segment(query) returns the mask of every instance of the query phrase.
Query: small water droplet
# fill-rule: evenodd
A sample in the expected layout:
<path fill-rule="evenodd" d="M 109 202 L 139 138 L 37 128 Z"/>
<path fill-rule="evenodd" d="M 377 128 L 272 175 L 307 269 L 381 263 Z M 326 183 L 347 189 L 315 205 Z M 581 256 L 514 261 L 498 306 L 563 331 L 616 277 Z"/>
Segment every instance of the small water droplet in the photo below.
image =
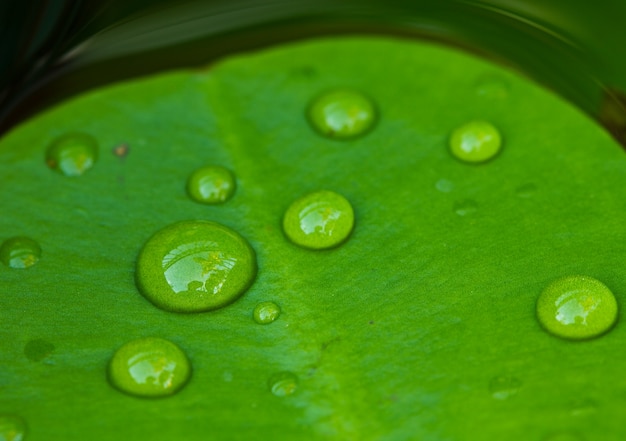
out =
<path fill-rule="evenodd" d="M 475 201 L 471 200 L 464 200 L 455 203 L 454 207 L 454 211 L 457 215 L 462 216 L 466 216 L 474 214 L 478 210 L 478 206 Z"/>
<path fill-rule="evenodd" d="M 437 190 L 444 193 L 448 193 L 452 191 L 454 188 L 454 183 L 446 179 L 440 179 L 436 182 L 435 186 Z"/>
<path fill-rule="evenodd" d="M 271 376 L 268 382 L 269 388 L 272 394 L 278 397 L 282 397 L 286 396 L 291 395 L 296 391 L 298 384 L 298 380 L 295 374 L 288 372 L 280 372 Z"/>
<path fill-rule="evenodd" d="M 273 322 L 280 316 L 281 310 L 279 306 L 275 303 L 270 301 L 265 301 L 267 302 L 262 302 L 256 305 L 253 313 L 253 317 L 256 323 L 261 324 L 268 324 Z"/>
<path fill-rule="evenodd" d="M 187 191 L 190 197 L 197 202 L 208 204 L 218 204 L 223 203 L 230 199 L 234 193 L 236 185 L 234 176 L 230 171 L 223 167 L 219 166 L 207 166 L 194 171 L 190 176 L 187 182 Z"/>
<path fill-rule="evenodd" d="M 110 361 L 108 373 L 112 385 L 122 392 L 141 397 L 160 397 L 174 394 L 184 387 L 191 374 L 191 367 L 188 359 L 184 352 L 174 343 L 160 338 L 150 337 L 132 340 L 119 348 Z"/>
<path fill-rule="evenodd" d="M 55 346 L 51 343 L 43 339 L 35 339 L 28 341 L 24 348 L 24 353 L 27 358 L 32 361 L 38 362 L 42 360 L 51 354 L 55 350 Z"/>
<path fill-rule="evenodd" d="M 559 337 L 576 340 L 592 338 L 607 332 L 614 324 L 617 318 L 618 309 L 615 297 L 608 287 L 594 278 L 585 276 L 569 276 L 555 280 L 546 287 L 540 295 L 537 301 L 536 310 L 538 319 L 545 330 Z"/>
<path fill-rule="evenodd" d="M 21 441 L 25 439 L 26 432 L 27 428 L 25 421 L 21 417 L 14 415 L 0 415 L 0 441 Z"/>
<path fill-rule="evenodd" d="M 27 237 L 13 237 L 4 241 L 0 247 L 0 260 L 6 265 L 12 268 L 19 269 L 29 268 L 37 263 L 41 256 L 41 248 L 37 242 Z"/>
<path fill-rule="evenodd" d="M 46 152 L 46 162 L 50 168 L 57 170 L 67 176 L 80 176 L 88 170 L 93 167 L 97 159 L 98 146 L 96 141 L 92 136 L 82 133 L 70 133 L 57 138 L 51 143 Z"/>
<path fill-rule="evenodd" d="M 595 413 L 597 409 L 597 405 L 593 400 L 589 399 L 582 399 L 576 401 L 572 403 L 570 410 L 570 414 L 575 417 L 583 417 Z"/>
<path fill-rule="evenodd" d="M 531 183 L 519 186 L 516 190 L 516 195 L 521 198 L 529 198 L 533 196 L 537 189 L 535 185 Z"/>
<path fill-rule="evenodd" d="M 354 225 L 354 212 L 350 203 L 343 196 L 331 191 L 318 191 L 304 196 L 293 202 L 287 210 L 283 219 L 283 228 L 286 235 L 293 243 L 302 247 L 318 250 L 332 248 L 344 242 L 350 234 Z"/>
<path fill-rule="evenodd" d="M 338 139 L 347 139 L 356 137 L 364 134 L 371 129 L 377 118 L 375 107 L 371 100 L 359 92 L 347 89 L 338 89 L 323 94 L 314 99 L 308 110 L 308 117 L 313 127 L 320 133 L 328 137 Z"/>
<path fill-rule="evenodd" d="M 502 142 L 501 136 L 498 130 L 490 123 L 483 121 L 472 121 L 459 127 L 452 132 L 449 143 L 450 149 L 453 155 L 458 159 L 464 162 L 473 163 L 480 163 L 488 161 L 498 154 L 501 148 Z"/>
<path fill-rule="evenodd" d="M 499 100 L 507 98 L 509 94 L 509 85 L 505 79 L 495 74 L 487 74 L 482 76 L 477 80 L 475 89 L 478 96 L 494 100 Z"/>
<path fill-rule="evenodd" d="M 230 372 L 227 371 L 223 373 L 222 377 L 225 382 L 232 382 L 233 378 L 233 374 Z"/>
<path fill-rule="evenodd" d="M 569 432 L 558 432 L 560 433 L 555 433 L 550 435 L 545 438 L 544 437 L 544 441 L 584 441 L 584 439 L 580 436 L 576 434 Z"/>
<path fill-rule="evenodd" d="M 489 386 L 489 390 L 493 398 L 500 400 L 504 400 L 512 397 L 516 395 L 521 387 L 522 383 L 519 379 L 509 376 L 498 376 L 493 378 L 490 382 Z"/>
<path fill-rule="evenodd" d="M 257 268 L 255 252 L 244 238 L 234 231 L 224 226 L 214 222 L 198 220 L 178 222 L 159 231 L 150 238 L 144 246 L 137 259 L 136 279 L 139 290 L 144 296 L 159 308 L 170 311 L 183 312 L 198 312 L 212 310 L 225 306 L 238 298 L 247 290 L 254 280 Z"/>

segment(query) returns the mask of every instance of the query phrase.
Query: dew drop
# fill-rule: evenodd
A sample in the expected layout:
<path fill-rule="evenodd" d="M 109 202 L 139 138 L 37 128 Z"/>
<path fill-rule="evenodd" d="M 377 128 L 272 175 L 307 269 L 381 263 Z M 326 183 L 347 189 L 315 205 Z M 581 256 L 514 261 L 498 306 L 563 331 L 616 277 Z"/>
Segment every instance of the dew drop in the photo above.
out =
<path fill-rule="evenodd" d="M 51 343 L 43 339 L 35 339 L 28 341 L 24 348 L 24 353 L 27 358 L 32 361 L 38 362 L 49 356 L 55 349 L 55 346 Z"/>
<path fill-rule="evenodd" d="M 283 228 L 286 235 L 293 243 L 302 247 L 316 250 L 332 248 L 344 242 L 350 234 L 354 225 L 354 212 L 350 203 L 342 196 L 334 192 L 325 190 L 308 194 L 294 201 L 287 210 L 283 219 Z"/>
<path fill-rule="evenodd" d="M 25 439 L 26 432 L 27 428 L 25 421 L 21 417 L 14 415 L 0 415 L 0 441 L 21 441 Z"/>
<path fill-rule="evenodd" d="M 220 204 L 225 202 L 232 197 L 236 186 L 234 175 L 230 171 L 223 167 L 219 166 L 207 166 L 196 170 L 189 177 L 187 183 L 187 191 L 189 196 L 197 202 L 207 204 Z"/>
<path fill-rule="evenodd" d="M 128 394 L 143 397 L 162 397 L 174 394 L 184 387 L 191 374 L 191 367 L 188 359 L 184 352 L 174 343 L 160 338 L 149 337 L 132 340 L 119 348 L 110 361 L 108 371 L 110 383 L 119 390 Z"/>
<path fill-rule="evenodd" d="M 497 75 L 491 74 L 487 74 L 482 76 L 477 80 L 475 90 L 478 96 L 493 100 L 499 100 L 507 98 L 509 94 L 509 86 L 506 80 Z"/>
<path fill-rule="evenodd" d="M 269 388 L 272 394 L 278 397 L 282 397 L 286 396 L 291 395 L 296 391 L 298 384 L 298 380 L 295 374 L 288 372 L 280 372 L 271 376 L 268 382 Z"/>
<path fill-rule="evenodd" d="M 471 200 L 464 200 L 455 203 L 454 207 L 454 211 L 457 215 L 462 216 L 466 216 L 474 214 L 478 210 L 478 206 L 475 201 Z"/>
<path fill-rule="evenodd" d="M 454 183 L 446 179 L 440 179 L 436 182 L 435 186 L 437 190 L 443 193 L 447 193 L 451 192 L 454 188 Z"/>
<path fill-rule="evenodd" d="M 515 377 L 507 376 L 498 376 L 493 378 L 490 382 L 489 386 L 489 390 L 493 398 L 500 400 L 505 400 L 516 395 L 521 387 L 522 385 L 521 381 Z"/>
<path fill-rule="evenodd" d="M 98 146 L 96 141 L 92 136 L 82 133 L 67 134 L 55 139 L 48 148 L 46 154 L 46 162 L 50 168 L 57 170 L 67 176 L 80 176 L 88 170 L 93 167 L 97 158 Z"/>
<path fill-rule="evenodd" d="M 280 316 L 281 310 L 279 306 L 275 302 L 267 301 L 257 304 L 253 312 L 253 317 L 256 323 L 261 324 L 268 324 L 273 322 Z"/>
<path fill-rule="evenodd" d="M 41 249 L 38 243 L 31 239 L 26 237 L 13 237 L 4 241 L 0 247 L 0 260 L 6 265 L 12 268 L 19 269 L 29 268 L 37 263 L 41 256 Z"/>
<path fill-rule="evenodd" d="M 544 329 L 556 336 L 567 339 L 580 340 L 598 336 L 608 331 L 616 322 L 618 310 L 616 300 L 612 292 L 601 282 L 593 278 L 585 276 L 568 276 L 554 281 L 547 286 L 540 295 L 537 301 L 536 308 L 537 317 Z"/>
<path fill-rule="evenodd" d="M 473 163 L 481 163 L 489 160 L 498 154 L 501 148 L 502 141 L 499 131 L 490 123 L 483 121 L 472 121 L 459 127 L 452 132 L 449 143 L 450 149 L 453 155 L 458 159 L 464 162 Z"/>
<path fill-rule="evenodd" d="M 375 107 L 371 100 L 359 92 L 348 89 L 337 89 L 325 93 L 314 99 L 308 110 L 309 121 L 318 132 L 328 137 L 338 139 L 347 139 L 357 137 L 364 134 L 371 129 L 377 118 Z"/>
<path fill-rule="evenodd" d="M 220 308 L 234 301 L 246 291 L 254 280 L 257 268 L 255 252 L 244 238 L 234 231 L 224 226 L 214 222 L 198 220 L 199 221 L 183 221 L 169 226 L 159 231 L 150 238 L 144 246 L 138 257 L 136 271 L 136 281 L 140 292 L 157 307 L 165 310 L 179 312 L 200 312 Z"/>
<path fill-rule="evenodd" d="M 516 190 L 516 195 L 521 198 L 529 198 L 533 196 L 537 189 L 535 185 L 531 183 L 520 186 Z"/>

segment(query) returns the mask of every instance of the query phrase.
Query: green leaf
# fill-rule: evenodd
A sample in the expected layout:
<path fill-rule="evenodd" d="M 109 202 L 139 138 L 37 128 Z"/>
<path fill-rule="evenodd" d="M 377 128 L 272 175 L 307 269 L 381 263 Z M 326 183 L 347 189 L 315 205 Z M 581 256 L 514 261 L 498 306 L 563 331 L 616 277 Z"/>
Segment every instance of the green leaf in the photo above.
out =
<path fill-rule="evenodd" d="M 0 413 L 19 414 L 28 424 L 28 440 L 350 440 L 542 440 L 551 434 L 569 431 L 589 441 L 622 440 L 626 433 L 625 327 L 620 323 L 608 334 L 591 341 L 571 342 L 549 335 L 535 318 L 535 300 L 552 279 L 578 274 L 594 277 L 612 289 L 621 308 L 626 293 L 625 161 L 622 149 L 581 112 L 521 77 L 453 50 L 416 42 L 372 37 L 318 39 L 231 58 L 207 70 L 171 72 L 94 91 L 55 108 L 17 128 L 0 142 L 0 241 L 17 235 L 35 239 L 43 249 L 39 263 L 24 270 L 0 266 Z M 135 261 L 143 244 L 153 233 L 179 220 L 204 219 L 220 223 L 244 235 L 256 252 L 259 270 L 253 286 L 234 304 L 209 313 L 181 314 L 159 310 L 139 293 L 134 282 Z M 169 339 L 185 351 L 194 367 L 190 381 L 177 395 L 160 399 L 143 399 L 123 394 L 109 385 L 105 369 L 115 350 L 132 339 L 151 336 Z M 316 251 L 295 247 L 281 232 L 282 216 L 293 200 L 322 188 L 344 195 L 354 207 L 356 223 L 350 239 L 335 249 Z M 355 139 L 336 140 L 319 135 L 305 117 L 310 100 L 335 87 L 361 91 L 374 101 L 380 118 L 371 131 Z M 99 142 L 98 160 L 80 177 L 67 177 L 46 167 L 45 150 L 54 139 L 69 132 L 86 132 Z M 469 164 L 456 160 L 447 147 L 452 130 L 474 119 L 492 123 L 502 135 L 502 151 L 487 163 Z M 234 196 L 221 206 L 195 203 L 185 192 L 187 177 L 202 165 L 219 165 L 233 171 L 238 185 Z M 295 393 L 280 397 L 272 394 L 267 381 L 286 371 L 298 376 Z M 252 318 L 256 304 L 275 301 L 283 312 L 273 324 L 259 325 Z M 46 349 L 41 357 L 28 357 L 34 344 Z"/>

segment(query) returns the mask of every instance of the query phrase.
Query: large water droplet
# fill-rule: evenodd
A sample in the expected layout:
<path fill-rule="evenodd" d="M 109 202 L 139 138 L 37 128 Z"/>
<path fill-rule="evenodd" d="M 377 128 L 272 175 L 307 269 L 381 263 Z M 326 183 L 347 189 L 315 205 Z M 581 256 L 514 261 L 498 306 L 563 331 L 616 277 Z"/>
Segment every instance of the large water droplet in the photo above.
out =
<path fill-rule="evenodd" d="M 286 236 L 295 244 L 306 248 L 319 250 L 335 247 L 347 239 L 354 226 L 354 212 L 351 205 L 343 196 L 331 191 L 318 191 L 304 196 L 293 202 L 287 210 L 283 219 L 283 226 Z"/>
<path fill-rule="evenodd" d="M 35 339 L 28 341 L 24 348 L 24 353 L 27 358 L 32 361 L 38 362 L 42 360 L 48 356 L 54 351 L 55 347 L 53 344 L 43 339 Z"/>
<path fill-rule="evenodd" d="M 0 260 L 6 265 L 12 268 L 21 269 L 28 268 L 37 263 L 41 256 L 41 249 L 38 243 L 31 239 L 26 237 L 14 237 L 4 241 L 0 247 Z"/>
<path fill-rule="evenodd" d="M 470 163 L 481 163 L 487 161 L 497 155 L 501 148 L 502 142 L 500 132 L 491 124 L 484 121 L 473 121 L 459 127 L 453 131 L 449 143 L 452 154 L 459 160 Z"/>
<path fill-rule="evenodd" d="M 0 415 L 0 441 L 21 441 L 25 439 L 27 427 L 25 422 L 22 418 L 15 415 Z"/>
<path fill-rule="evenodd" d="M 226 168 L 219 166 L 206 166 L 195 171 L 191 174 L 187 182 L 187 192 L 192 199 L 198 202 L 206 204 L 218 204 L 223 203 L 232 197 L 236 187 L 234 175 Z"/>
<path fill-rule="evenodd" d="M 473 214 L 477 211 L 478 207 L 475 201 L 471 200 L 463 200 L 455 203 L 454 206 L 454 211 L 457 215 L 462 216 L 467 216 Z"/>
<path fill-rule="evenodd" d="M 500 400 L 504 400 L 509 398 L 517 394 L 522 384 L 520 380 L 514 377 L 508 376 L 499 376 L 493 378 L 490 382 L 489 386 L 489 390 L 493 398 Z"/>
<path fill-rule="evenodd" d="M 376 109 L 371 100 L 359 92 L 347 89 L 340 89 L 327 92 L 319 96 L 313 101 L 308 110 L 308 117 L 313 127 L 322 134 L 331 138 L 342 139 L 347 139 L 363 135 L 372 127 L 376 120 Z"/>
<path fill-rule="evenodd" d="M 158 307 L 168 311 L 185 312 L 199 312 L 220 308 L 234 301 L 246 291 L 253 282 L 257 269 L 255 253 L 246 240 L 233 230 L 214 222 L 200 220 L 179 222 L 160 230 L 147 241 L 138 258 L 136 272 L 136 279 L 139 290 L 148 299 Z"/>
<path fill-rule="evenodd" d="M 150 337 L 130 341 L 117 350 L 110 362 L 108 373 L 111 384 L 121 391 L 129 394 L 144 397 L 159 397 L 171 395 L 179 391 L 187 382 L 191 374 L 191 367 L 188 359 L 184 352 L 174 343 L 160 338 Z"/>
<path fill-rule="evenodd" d="M 607 332 L 614 324 L 617 318 L 618 307 L 613 293 L 601 282 L 593 278 L 585 276 L 569 276 L 554 281 L 547 286 L 538 298 L 536 308 L 538 320 L 547 331 L 562 338 L 577 340 L 591 338 Z"/>
<path fill-rule="evenodd" d="M 269 388 L 272 394 L 278 397 L 282 397 L 286 396 L 291 395 L 296 391 L 298 384 L 298 379 L 294 373 L 288 372 L 280 372 L 271 376 L 268 382 Z"/>
<path fill-rule="evenodd" d="M 275 303 L 270 301 L 258 303 L 253 312 L 253 317 L 255 321 L 259 324 L 268 324 L 273 322 L 279 317 L 281 310 L 279 306 Z"/>
<path fill-rule="evenodd" d="M 46 156 L 46 162 L 50 168 L 57 170 L 67 176 L 77 176 L 81 175 L 88 170 L 93 167 L 97 158 L 98 150 L 98 146 L 96 141 L 92 136 L 82 133 L 71 133 L 60 137 L 54 140 L 47 149 Z"/>

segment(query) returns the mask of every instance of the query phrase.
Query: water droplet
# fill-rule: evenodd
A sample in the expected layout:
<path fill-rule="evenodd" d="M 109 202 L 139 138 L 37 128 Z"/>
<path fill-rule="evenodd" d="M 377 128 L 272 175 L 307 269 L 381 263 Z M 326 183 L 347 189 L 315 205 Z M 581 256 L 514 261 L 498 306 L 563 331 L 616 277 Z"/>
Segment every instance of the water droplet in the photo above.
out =
<path fill-rule="evenodd" d="M 26 423 L 22 418 L 15 415 L 0 415 L 0 441 L 21 441 L 25 439 L 26 431 Z"/>
<path fill-rule="evenodd" d="M 452 191 L 454 188 L 454 183 L 446 179 L 441 179 L 436 182 L 435 186 L 437 190 L 444 193 L 448 193 Z"/>
<path fill-rule="evenodd" d="M 268 382 L 269 388 L 272 394 L 278 397 L 282 397 L 286 396 L 291 395 L 296 391 L 298 384 L 298 380 L 295 374 L 288 372 L 280 372 L 271 376 Z"/>
<path fill-rule="evenodd" d="M 137 262 L 136 279 L 139 290 L 144 296 L 159 308 L 170 311 L 183 312 L 198 312 L 216 309 L 231 303 L 243 294 L 253 282 L 257 269 L 255 252 L 244 238 L 234 231 L 224 226 L 214 222 L 198 220 L 178 222 L 159 231 L 148 240 L 139 255 Z"/>
<path fill-rule="evenodd" d="M 475 201 L 471 200 L 464 200 L 455 203 L 454 207 L 454 211 L 457 215 L 461 216 L 465 216 L 473 214 L 477 211 L 478 207 Z"/>
<path fill-rule="evenodd" d="M 42 360 L 48 356 L 54 351 L 55 347 L 53 344 L 43 339 L 35 339 L 28 341 L 24 348 L 24 353 L 27 358 L 32 361 L 38 362 Z"/>
<path fill-rule="evenodd" d="M 119 348 L 110 361 L 108 373 L 112 385 L 121 391 L 129 394 L 144 397 L 159 397 L 171 395 L 179 391 L 187 382 L 191 374 L 191 367 L 188 359 L 184 352 L 174 343 L 160 338 L 150 337 L 132 340 Z"/>
<path fill-rule="evenodd" d="M 54 140 L 48 148 L 46 154 L 46 162 L 50 168 L 55 169 L 67 176 L 78 176 L 92 168 L 97 158 L 98 145 L 96 141 L 92 136 L 82 133 L 72 133 L 60 137 Z"/>
<path fill-rule="evenodd" d="M 232 197 L 236 187 L 234 175 L 226 168 L 219 166 L 207 166 L 194 171 L 190 176 L 187 182 L 187 192 L 192 199 L 198 202 L 206 204 L 219 204 L 225 202 Z"/>
<path fill-rule="evenodd" d="M 544 441 L 584 441 L 584 439 L 580 436 L 570 432 L 562 432 L 558 433 L 555 433 L 550 435 L 545 438 L 544 437 Z"/>
<path fill-rule="evenodd" d="M 459 160 L 470 163 L 481 163 L 487 161 L 495 156 L 500 151 L 502 143 L 501 136 L 498 130 L 490 123 L 483 121 L 473 121 L 459 127 L 452 132 L 449 143 L 452 154 Z"/>
<path fill-rule="evenodd" d="M 479 78 L 476 84 L 476 88 L 475 88 L 477 95 L 488 99 L 499 100 L 507 98 L 509 94 L 509 86 L 506 80 L 495 74 L 488 74 Z"/>
<path fill-rule="evenodd" d="M 294 244 L 311 249 L 327 249 L 339 245 L 347 239 L 354 226 L 354 213 L 351 205 L 343 196 L 331 191 L 318 191 L 304 196 L 293 202 L 287 210 L 283 219 L 283 226 L 285 234 Z"/>
<path fill-rule="evenodd" d="M 538 298 L 536 308 L 538 320 L 547 331 L 562 338 L 577 340 L 591 338 L 607 332 L 614 324 L 617 318 L 618 307 L 613 293 L 601 282 L 593 278 L 585 276 L 568 276 L 554 281 L 547 286 Z"/>
<path fill-rule="evenodd" d="M 232 382 L 233 378 L 233 374 L 230 372 L 227 371 L 223 373 L 222 377 L 225 382 Z"/>
<path fill-rule="evenodd" d="M 281 312 L 280 307 L 275 303 L 270 301 L 258 303 L 254 309 L 253 316 L 254 320 L 259 324 L 268 324 L 274 322 L 279 316 Z"/>
<path fill-rule="evenodd" d="M 570 415 L 577 417 L 581 417 L 589 415 L 595 413 L 597 409 L 597 405 L 593 400 L 589 399 L 581 399 L 583 400 L 578 400 L 572 403 L 570 410 Z"/>
<path fill-rule="evenodd" d="M 347 89 L 339 89 L 327 92 L 319 96 L 313 101 L 308 110 L 308 116 L 311 123 L 318 132 L 331 138 L 342 139 L 353 138 L 364 134 L 372 127 L 376 120 L 376 109 L 371 100 L 359 92 Z"/>
<path fill-rule="evenodd" d="M 520 186 L 516 190 L 516 195 L 521 198 L 529 198 L 533 196 L 537 189 L 535 185 L 531 183 Z"/>
<path fill-rule="evenodd" d="M 514 396 L 517 394 L 523 383 L 518 379 L 514 377 L 508 376 L 499 376 L 493 378 L 490 382 L 489 386 L 489 390 L 493 398 L 500 400 L 504 400 Z"/>
<path fill-rule="evenodd" d="M 41 249 L 38 243 L 31 239 L 26 237 L 14 237 L 4 241 L 0 247 L 0 260 L 6 265 L 12 268 L 20 269 L 29 268 L 37 263 L 41 256 Z"/>

